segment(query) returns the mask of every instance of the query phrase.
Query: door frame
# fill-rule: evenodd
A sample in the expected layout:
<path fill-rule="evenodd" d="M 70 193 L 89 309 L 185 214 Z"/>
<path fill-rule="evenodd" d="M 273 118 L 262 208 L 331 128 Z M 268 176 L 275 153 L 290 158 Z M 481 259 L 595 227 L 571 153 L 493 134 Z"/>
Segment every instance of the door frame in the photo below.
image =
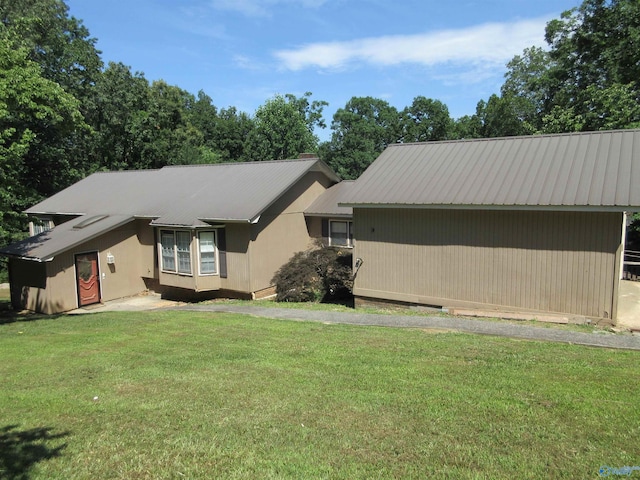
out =
<path fill-rule="evenodd" d="M 74 253 L 74 281 L 76 292 L 76 296 L 77 308 L 81 308 L 80 294 L 78 273 L 77 262 L 77 257 L 85 255 L 95 255 L 96 263 L 97 270 L 96 277 L 98 284 L 98 300 L 92 304 L 84 305 L 83 306 L 93 305 L 97 303 L 101 303 L 102 299 L 102 290 L 101 277 L 100 260 L 99 251 L 95 250 L 94 251 L 90 251 Z"/>

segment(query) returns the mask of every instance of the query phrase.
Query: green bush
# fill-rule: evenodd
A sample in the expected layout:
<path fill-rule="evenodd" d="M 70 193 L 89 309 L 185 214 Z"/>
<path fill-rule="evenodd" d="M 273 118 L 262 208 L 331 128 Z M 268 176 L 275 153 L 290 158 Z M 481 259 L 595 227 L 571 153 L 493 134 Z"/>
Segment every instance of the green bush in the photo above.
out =
<path fill-rule="evenodd" d="M 272 280 L 276 287 L 276 300 L 290 302 L 319 302 L 342 298 L 351 295 L 353 282 L 352 275 L 352 255 L 350 251 L 323 247 L 312 250 L 297 253 L 284 265 L 278 270 Z"/>

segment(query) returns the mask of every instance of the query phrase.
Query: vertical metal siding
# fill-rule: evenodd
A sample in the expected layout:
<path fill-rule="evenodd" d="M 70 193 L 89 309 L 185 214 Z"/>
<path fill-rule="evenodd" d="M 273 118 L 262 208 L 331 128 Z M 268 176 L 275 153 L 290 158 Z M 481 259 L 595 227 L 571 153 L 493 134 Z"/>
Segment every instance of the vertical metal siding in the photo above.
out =
<path fill-rule="evenodd" d="M 613 312 L 615 271 L 620 237 L 621 213 L 611 213 L 396 209 L 356 209 L 355 220 L 357 242 L 355 255 L 365 260 L 356 280 L 355 295 L 373 296 L 402 301 L 433 302 L 447 306 L 465 305 L 492 306 L 574 314 L 610 319 Z"/>

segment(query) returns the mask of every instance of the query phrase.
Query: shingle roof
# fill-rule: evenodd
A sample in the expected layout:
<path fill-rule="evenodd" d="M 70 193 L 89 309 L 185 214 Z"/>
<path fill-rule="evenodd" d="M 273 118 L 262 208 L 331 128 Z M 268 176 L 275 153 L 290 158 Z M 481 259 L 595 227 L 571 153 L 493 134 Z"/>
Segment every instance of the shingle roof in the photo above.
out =
<path fill-rule="evenodd" d="M 321 194 L 305 211 L 305 215 L 313 216 L 334 217 L 351 217 L 353 213 L 351 207 L 343 206 L 338 206 L 352 186 L 354 185 L 354 181 L 343 181 L 334 185 Z"/>
<path fill-rule="evenodd" d="M 473 140 L 390 145 L 360 177 L 343 200 L 343 204 L 357 206 L 396 205 L 445 207 L 449 206 L 486 207 L 490 206 L 509 207 L 610 208 L 622 210 L 640 206 L 640 130 L 611 131 Z"/>
<path fill-rule="evenodd" d="M 155 170 L 95 173 L 25 211 L 30 214 L 52 214 L 61 213 L 84 214 L 114 214 L 153 218 L 155 224 L 183 226 L 196 226 L 204 224 L 202 220 L 219 221 L 256 221 L 260 214 L 309 171 L 321 171 L 334 181 L 340 180 L 323 162 L 316 158 L 267 162 L 227 163 L 222 164 L 166 167 Z"/>

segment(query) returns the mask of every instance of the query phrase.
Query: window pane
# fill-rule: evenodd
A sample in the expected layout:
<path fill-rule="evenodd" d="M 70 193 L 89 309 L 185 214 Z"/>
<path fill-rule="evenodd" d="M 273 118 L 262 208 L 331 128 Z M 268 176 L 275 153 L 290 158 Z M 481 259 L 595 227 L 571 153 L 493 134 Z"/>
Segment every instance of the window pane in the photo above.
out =
<path fill-rule="evenodd" d="M 161 233 L 162 259 L 162 270 L 169 271 L 176 271 L 175 261 L 174 242 L 174 237 L 173 232 L 163 231 Z"/>
<path fill-rule="evenodd" d="M 330 245 L 341 246 L 348 246 L 347 222 L 330 221 Z"/>
<path fill-rule="evenodd" d="M 40 233 L 48 231 L 52 229 L 52 221 L 50 220 L 43 220 L 37 219 L 33 221 L 33 231 L 34 235 L 40 234 Z"/>
<path fill-rule="evenodd" d="M 215 252 L 215 236 L 214 232 L 200 232 L 199 235 L 200 261 L 200 274 L 212 274 L 216 273 Z"/>
<path fill-rule="evenodd" d="M 176 244 L 178 264 L 178 273 L 191 273 L 191 263 L 190 248 L 191 236 L 190 232 L 178 231 L 176 233 Z"/>

